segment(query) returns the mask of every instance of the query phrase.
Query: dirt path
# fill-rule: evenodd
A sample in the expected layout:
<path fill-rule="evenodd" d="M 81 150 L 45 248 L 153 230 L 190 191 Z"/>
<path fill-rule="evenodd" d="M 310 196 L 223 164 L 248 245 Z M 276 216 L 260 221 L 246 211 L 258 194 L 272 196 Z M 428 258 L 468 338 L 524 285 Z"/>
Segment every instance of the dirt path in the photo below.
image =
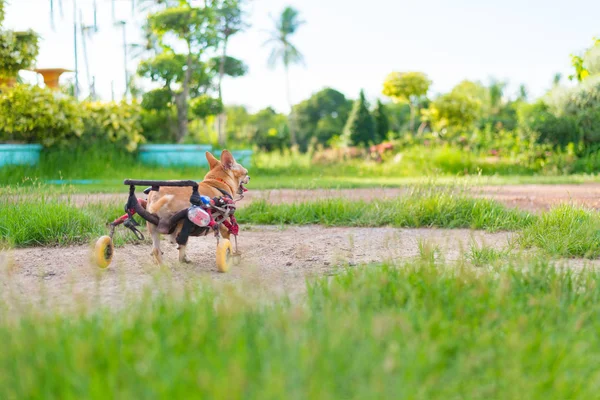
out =
<path fill-rule="evenodd" d="M 505 233 L 493 234 L 463 230 L 373 228 L 326 228 L 317 226 L 281 228 L 260 226 L 244 231 L 240 237 L 240 248 L 244 254 L 242 263 L 225 274 L 217 273 L 214 260 L 215 242 L 213 238 L 192 238 L 188 253 L 192 264 L 178 264 L 176 247 L 165 240 L 163 245 L 167 266 L 161 268 L 151 263 L 150 244 L 130 245 L 117 249 L 113 263 L 108 270 L 101 270 L 90 264 L 90 246 L 18 249 L 0 255 L 0 287 L 3 297 L 20 302 L 24 299 L 36 303 L 43 298 L 48 305 L 59 306 L 98 304 L 120 306 L 130 296 L 139 296 L 143 288 L 168 282 L 178 285 L 204 278 L 216 283 L 234 283 L 265 293 L 294 295 L 304 291 L 306 278 L 331 274 L 341 266 L 372 262 L 405 260 L 418 256 L 420 243 L 439 248 L 446 260 L 456 260 L 466 254 L 474 242 L 497 248 L 506 248 L 511 234 Z"/>
<path fill-rule="evenodd" d="M 515 207 L 534 212 L 544 211 L 560 203 L 571 202 L 600 210 L 600 184 L 579 184 L 577 185 L 513 185 L 472 187 L 471 191 L 474 196 L 495 199 L 510 207 Z M 360 188 L 356 189 L 327 189 L 305 190 L 281 189 L 249 192 L 243 202 L 239 203 L 242 207 L 257 199 L 266 199 L 274 203 L 300 202 L 326 198 L 340 198 L 368 200 L 375 198 L 391 198 L 401 196 L 407 192 L 408 188 Z M 75 195 L 73 200 L 78 204 L 84 204 L 93 201 L 114 201 L 125 202 L 127 195 L 126 191 L 122 194 Z"/>
<path fill-rule="evenodd" d="M 511 234 L 505 233 L 492 234 L 462 230 L 373 228 L 328 228 L 312 226 L 308 227 L 247 227 L 241 237 L 240 246 L 244 256 L 242 264 L 226 274 L 217 274 L 214 261 L 215 241 L 211 238 L 193 238 L 188 252 L 193 264 L 183 265 L 177 263 L 175 246 L 165 241 L 163 246 L 168 266 L 158 267 L 151 263 L 150 244 L 124 246 L 118 249 L 112 266 L 107 270 L 100 270 L 89 263 L 90 246 L 20 249 L 0 253 L 0 298 L 11 300 L 10 304 L 18 304 L 24 301 L 36 303 L 43 299 L 49 304 L 59 306 L 94 304 L 117 306 L 124 304 L 129 296 L 139 296 L 145 288 L 165 284 L 181 285 L 203 279 L 220 284 L 240 284 L 255 292 L 279 294 L 296 294 L 304 291 L 306 278 L 331 274 L 341 265 L 352 265 L 389 260 L 405 260 L 419 255 L 419 242 L 439 247 L 447 260 L 456 260 L 465 255 L 474 241 L 496 248 L 507 247 Z M 572 202 L 600 209 L 600 184 L 576 185 L 525 185 L 478 187 L 472 189 L 473 195 L 496 199 L 511 207 L 517 207 L 537 212 L 562 202 Z M 286 190 L 252 191 L 241 205 L 263 198 L 275 203 L 308 201 L 316 199 L 340 197 L 354 199 L 392 198 L 406 194 L 407 188 L 387 189 L 318 190 Z M 125 194 L 76 195 L 74 201 L 79 204 L 95 201 L 125 201 Z M 570 260 L 569 265 L 578 266 L 584 263 L 579 260 Z"/>

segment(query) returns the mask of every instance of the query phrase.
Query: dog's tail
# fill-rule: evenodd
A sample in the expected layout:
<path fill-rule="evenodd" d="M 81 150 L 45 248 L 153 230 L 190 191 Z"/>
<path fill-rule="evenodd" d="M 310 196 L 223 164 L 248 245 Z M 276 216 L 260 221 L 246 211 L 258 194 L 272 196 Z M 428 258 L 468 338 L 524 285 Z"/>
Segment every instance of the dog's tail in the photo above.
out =
<path fill-rule="evenodd" d="M 148 204 L 148 210 L 149 212 L 154 214 L 158 212 L 161 208 L 172 200 L 174 196 L 172 195 L 164 195 L 155 202 Z"/>

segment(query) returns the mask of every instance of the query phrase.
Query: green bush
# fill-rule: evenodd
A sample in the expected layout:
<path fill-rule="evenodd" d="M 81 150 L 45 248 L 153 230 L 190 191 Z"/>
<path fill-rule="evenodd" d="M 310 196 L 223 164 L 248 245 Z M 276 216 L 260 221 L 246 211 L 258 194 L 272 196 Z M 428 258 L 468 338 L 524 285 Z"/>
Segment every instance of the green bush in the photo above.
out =
<path fill-rule="evenodd" d="M 86 141 L 104 142 L 108 141 L 124 148 L 129 151 L 134 151 L 139 143 L 145 142 L 145 138 L 142 134 L 141 115 L 141 107 L 136 103 L 128 103 L 124 101 L 120 103 L 112 102 L 108 103 L 94 102 L 81 103 L 85 113 L 85 137 Z"/>
<path fill-rule="evenodd" d="M 546 102 L 540 100 L 536 103 L 524 105 L 520 107 L 518 112 L 519 118 L 519 123 L 523 129 L 529 130 L 538 134 L 538 142 L 561 146 L 565 146 L 571 143 L 577 143 L 582 139 L 579 131 L 577 119 L 571 115 L 561 115 L 557 116 Z"/>
<path fill-rule="evenodd" d="M 0 30 L 0 76 L 12 78 L 18 74 L 19 70 L 31 67 L 34 63 L 39 51 L 39 37 L 34 31 L 18 32 Z"/>
<path fill-rule="evenodd" d="M 68 141 L 81 136 L 84 131 L 83 114 L 81 108 L 74 99 L 40 87 L 21 84 L 12 88 L 3 90 L 0 94 L 0 141 L 7 142 L 39 143 L 48 146 Z"/>
<path fill-rule="evenodd" d="M 89 102 L 78 103 L 74 98 L 38 86 L 16 85 L 15 87 L 3 90 L 0 94 L 0 142 L 11 142 L 39 143 L 48 146 L 78 144 L 80 139 L 84 138 L 87 144 L 95 143 L 100 144 L 108 143 L 120 145 L 129 151 L 135 150 L 137 144 L 143 142 L 141 119 L 141 110 L 138 104 Z"/>
<path fill-rule="evenodd" d="M 164 109 L 148 109 L 142 108 L 141 113 L 141 124 L 144 136 L 148 142 L 157 143 L 166 143 L 173 142 L 177 132 L 177 116 L 175 106 L 171 106 Z"/>

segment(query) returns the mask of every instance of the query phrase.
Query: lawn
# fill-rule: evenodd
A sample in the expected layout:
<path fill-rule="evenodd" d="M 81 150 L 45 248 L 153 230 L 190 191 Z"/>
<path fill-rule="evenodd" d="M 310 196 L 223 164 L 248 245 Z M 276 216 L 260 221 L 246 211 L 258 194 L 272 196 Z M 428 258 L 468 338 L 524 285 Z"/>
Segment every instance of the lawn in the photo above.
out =
<path fill-rule="evenodd" d="M 452 185 L 458 182 L 471 185 L 490 185 L 530 183 L 543 184 L 599 182 L 599 178 L 594 174 L 582 174 L 566 175 L 555 172 L 531 170 L 509 162 L 492 163 L 455 149 L 426 149 L 418 147 L 406 149 L 401 155 L 382 163 L 360 160 L 339 161 L 334 164 L 314 164 L 310 154 L 284 153 L 257 153 L 248 167 L 252 179 L 251 190 L 284 188 L 301 189 L 328 188 L 391 187 L 422 184 L 433 180 L 438 184 Z M 88 150 L 60 151 L 44 152 L 38 167 L 13 167 L 0 169 L 0 189 L 12 185 L 50 184 L 62 190 L 65 185 L 79 193 L 120 192 L 124 190 L 122 185 L 123 179 L 190 179 L 201 180 L 206 173 L 206 169 L 189 167 L 181 168 L 171 168 L 141 165 L 133 155 L 108 149 L 93 148 Z"/>
<path fill-rule="evenodd" d="M 576 274 L 556 268 L 546 260 L 537 258 L 504 260 L 493 267 L 475 268 L 461 262 L 455 265 L 441 264 L 425 258 L 400 265 L 368 265 L 340 271 L 336 276 L 309 282 L 307 297 L 293 301 L 285 298 L 255 300 L 236 288 L 219 290 L 191 281 L 186 291 L 167 288 L 150 294 L 120 310 L 82 310 L 65 313 L 23 307 L 16 313 L 0 306 L 0 341 L 5 345 L 0 355 L 0 399 L 46 398 L 126 398 L 329 399 L 350 398 L 443 399 L 592 399 L 599 393 L 596 362 L 600 355 L 600 314 L 600 290 L 598 273 L 589 269 Z"/>

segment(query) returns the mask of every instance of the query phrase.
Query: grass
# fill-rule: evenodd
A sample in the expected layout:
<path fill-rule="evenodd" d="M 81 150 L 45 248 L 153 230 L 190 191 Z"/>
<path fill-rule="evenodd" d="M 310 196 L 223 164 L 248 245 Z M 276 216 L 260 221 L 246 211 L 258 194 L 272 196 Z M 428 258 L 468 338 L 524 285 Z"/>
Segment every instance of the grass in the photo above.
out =
<path fill-rule="evenodd" d="M 251 190 L 289 188 L 303 189 L 322 188 L 396 187 L 419 184 L 434 178 L 437 184 L 453 185 L 459 180 L 471 185 L 489 185 L 530 183 L 541 184 L 598 182 L 597 176 L 583 174 L 538 176 L 532 171 L 510 164 L 496 164 L 475 159 L 472 155 L 453 149 L 431 149 L 417 147 L 404 150 L 398 158 L 381 163 L 353 160 L 321 165 L 312 164 L 310 154 L 283 153 L 257 154 L 249 168 L 252 179 Z M 175 168 L 146 166 L 139 163 L 134 155 L 116 151 L 112 149 L 93 148 L 84 149 L 44 151 L 39 166 L 0 168 L 0 186 L 30 184 L 38 182 L 62 181 L 57 186 L 72 185 L 71 191 L 91 193 L 123 191 L 122 181 L 127 178 L 150 179 L 202 179 L 207 170 L 200 168 Z"/>
<path fill-rule="evenodd" d="M 286 225 L 291 224 L 305 225 L 310 224 L 320 224 L 328 226 L 346 226 L 375 227 L 380 226 L 458 228 L 484 229 L 490 231 L 520 229 L 530 224 L 535 217 L 527 213 L 507 208 L 495 201 L 487 199 L 472 199 L 463 194 L 440 188 L 430 187 L 423 189 L 416 189 L 406 195 L 393 200 L 351 201 L 340 199 L 319 200 L 296 204 L 270 204 L 265 201 L 256 201 L 239 211 L 240 221 L 262 224 Z"/>
<path fill-rule="evenodd" d="M 490 247 L 484 245 L 480 246 L 473 244 L 470 248 L 468 256 L 469 261 L 474 265 L 479 267 L 487 265 L 492 265 L 498 262 L 506 259 L 510 254 L 510 249 L 497 249 Z"/>
<path fill-rule="evenodd" d="M 338 199 L 295 204 L 270 204 L 264 201 L 256 201 L 238 211 L 237 215 L 240 224 L 321 224 L 329 226 L 372 226 L 467 228 L 493 230 L 514 230 L 530 224 L 533 218 L 530 214 L 506 208 L 493 200 L 471 199 L 460 193 L 433 187 L 413 189 L 407 195 L 394 200 L 381 200 L 368 203 L 361 201 L 349 201 Z M 106 233 L 106 224 L 123 214 L 121 203 L 103 204 L 95 202 L 83 205 L 72 204 L 69 196 L 50 191 L 46 192 L 44 186 L 14 189 L 0 197 L 0 239 L 21 247 L 41 245 L 84 243 Z M 126 239 L 133 240 L 123 229 L 118 229 Z"/>
<path fill-rule="evenodd" d="M 0 307 L 0 340 L 4 345 L 0 357 L 0 399 L 49 398 L 106 398 L 349 399 L 382 398 L 409 399 L 589 399 L 598 397 L 597 361 L 600 356 L 600 289 L 598 273 L 589 269 L 575 275 L 555 267 L 544 260 L 511 261 L 500 269 L 486 270 L 416 261 L 400 266 L 379 265 L 345 270 L 332 278 L 309 282 L 307 297 L 294 302 L 285 298 L 257 303 L 247 300 L 247 294 L 232 289 L 221 293 L 209 288 L 190 285 L 186 291 L 167 290 L 128 305 L 119 311 L 99 310 L 61 314 L 55 311 L 24 308 L 18 315 Z"/>
<path fill-rule="evenodd" d="M 123 214 L 122 205 L 93 203 L 84 205 L 77 205 L 73 203 L 68 195 L 60 195 L 51 191 L 46 191 L 46 187 L 38 185 L 33 187 L 17 188 L 5 191 L 0 198 L 0 241 L 16 247 L 45 246 L 77 244 L 87 243 L 91 240 L 108 233 L 106 224 Z M 134 240 L 123 232 L 116 233 L 114 239 L 117 244 Z"/>
<path fill-rule="evenodd" d="M 294 204 L 271 204 L 265 201 L 256 201 L 237 211 L 238 221 L 242 224 L 283 225 L 312 225 L 359 227 L 380 227 L 384 226 L 422 228 L 463 228 L 493 231 L 519 231 L 517 241 L 523 248 L 536 247 L 552 257 L 581 257 L 592 258 L 600 255 L 600 217 L 594 212 L 571 205 L 563 205 L 539 216 L 506 207 L 494 200 L 471 198 L 459 190 L 451 190 L 433 186 L 414 188 L 399 198 L 366 202 L 341 199 L 318 200 Z M 47 191 L 45 186 L 12 189 L 4 192 L 0 199 L 0 242 L 18 247 L 77 244 L 87 243 L 107 232 L 106 224 L 123 214 L 121 203 L 90 203 L 76 206 L 68 196 L 51 190 Z M 486 248 L 471 248 L 472 261 L 482 264 L 490 264 L 494 259 L 505 255 Z M 117 229 L 115 240 L 117 245 L 136 240 L 126 229 Z"/>
<path fill-rule="evenodd" d="M 535 246 L 542 249 L 550 256 L 575 257 L 582 257 L 593 258 L 600 255 L 600 218 L 597 213 L 570 205 L 561 205 L 537 218 L 535 222 L 524 229 L 519 238 L 519 242 L 526 247 Z"/>

